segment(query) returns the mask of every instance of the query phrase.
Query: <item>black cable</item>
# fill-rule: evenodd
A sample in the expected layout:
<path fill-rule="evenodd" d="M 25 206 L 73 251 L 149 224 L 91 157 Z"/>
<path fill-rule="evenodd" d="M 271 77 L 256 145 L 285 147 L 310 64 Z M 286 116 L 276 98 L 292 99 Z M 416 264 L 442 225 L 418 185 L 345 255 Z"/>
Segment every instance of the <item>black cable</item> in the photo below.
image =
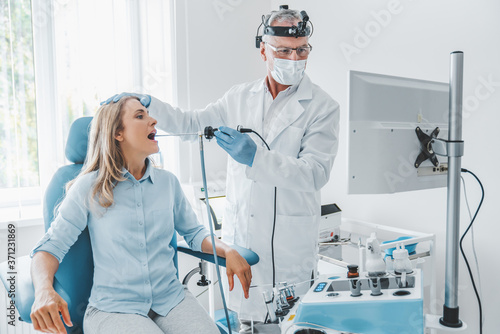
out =
<path fill-rule="evenodd" d="M 275 186 L 274 191 L 274 213 L 273 226 L 271 240 L 272 263 L 273 279 L 273 288 L 275 288 L 276 284 L 275 265 L 274 246 L 275 227 L 276 225 L 276 207 L 277 189 Z"/>
<path fill-rule="evenodd" d="M 274 240 L 276 223 L 277 209 L 277 187 L 274 187 L 274 206 L 273 225 L 271 239 L 271 248 L 272 262 L 273 284 L 273 289 L 276 285 L 276 279 L 275 266 L 274 245 Z M 253 130 L 251 130 L 251 132 L 257 135 L 262 141 L 266 146 L 270 152 L 270 148 L 266 141 L 264 140 L 260 134 Z"/>
<path fill-rule="evenodd" d="M 266 146 L 269 151 L 270 151 L 270 148 L 266 141 L 262 138 L 260 134 L 253 130 L 251 130 L 251 132 L 257 135 L 262 141 Z"/>
<path fill-rule="evenodd" d="M 482 205 L 484 198 L 484 188 L 481 182 L 477 176 L 472 172 L 462 167 L 461 171 L 467 173 L 471 174 L 478 182 L 481 188 L 482 194 L 480 202 L 472 219 L 468 227 L 461 237 L 459 245 L 460 245 L 460 250 L 465 261 L 472 283 L 478 302 L 479 310 L 479 322 L 480 334 L 482 334 L 482 306 L 481 301 L 473 276 L 470 266 L 463 249 L 462 243 L 464 238 L 468 232 L 471 228 L 473 224 Z"/>

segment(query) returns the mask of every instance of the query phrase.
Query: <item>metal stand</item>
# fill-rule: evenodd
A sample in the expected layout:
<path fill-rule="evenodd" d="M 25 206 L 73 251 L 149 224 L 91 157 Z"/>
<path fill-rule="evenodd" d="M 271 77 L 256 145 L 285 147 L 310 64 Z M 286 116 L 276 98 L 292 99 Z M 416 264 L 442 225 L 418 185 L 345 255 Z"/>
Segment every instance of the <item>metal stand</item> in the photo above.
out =
<path fill-rule="evenodd" d="M 220 291 L 225 313 L 226 318 L 226 322 L 228 330 L 228 333 L 232 333 L 229 315 L 224 294 L 220 272 L 219 267 L 218 259 L 216 251 L 214 234 L 213 227 L 212 216 L 210 210 L 209 198 L 206 178 L 205 167 L 204 153 L 203 142 L 203 134 L 199 134 L 199 145 L 201 165 L 202 173 L 203 185 L 205 193 L 207 212 L 208 217 L 209 221 L 210 234 L 212 245 L 217 276 L 219 283 Z"/>
<path fill-rule="evenodd" d="M 461 157 L 463 153 L 462 128 L 462 105 L 463 83 L 463 52 L 459 51 L 451 52 L 449 115 L 449 135 L 446 144 L 448 161 L 447 225 L 446 248 L 445 296 L 445 301 L 443 309 L 443 317 L 439 320 L 443 326 L 455 328 L 462 327 L 462 323 L 459 318 L 458 295 L 458 280 L 459 274 L 458 270 L 459 246 L 460 183 L 461 163 Z"/>
<path fill-rule="evenodd" d="M 462 139 L 462 106 L 463 84 L 463 52 L 457 51 L 451 53 L 450 70 L 449 103 L 449 131 L 448 140 L 436 138 L 438 127 L 434 130 L 431 136 L 423 135 L 417 126 L 416 132 L 420 142 L 422 151 L 414 164 L 417 168 L 423 160 L 430 158 L 436 167 L 435 154 L 448 157 L 447 176 L 447 215 L 446 248 L 445 296 L 445 303 L 443 309 L 443 316 L 439 320 L 440 327 L 454 329 L 462 329 L 466 327 L 459 318 L 458 295 L 458 279 L 459 273 L 458 268 L 459 260 L 460 193 L 461 159 L 464 149 L 464 143 Z M 431 315 L 428 316 L 429 323 L 427 327 L 438 328 Z"/>

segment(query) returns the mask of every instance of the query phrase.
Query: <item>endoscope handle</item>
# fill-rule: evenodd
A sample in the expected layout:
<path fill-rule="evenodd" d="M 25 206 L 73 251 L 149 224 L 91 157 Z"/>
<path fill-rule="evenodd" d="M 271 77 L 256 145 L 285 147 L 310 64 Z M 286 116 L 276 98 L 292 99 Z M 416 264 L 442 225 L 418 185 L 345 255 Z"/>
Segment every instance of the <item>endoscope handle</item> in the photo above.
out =
<path fill-rule="evenodd" d="M 243 126 L 239 125 L 237 127 L 237 131 L 239 131 L 241 133 L 249 133 L 253 132 L 253 130 L 249 128 L 244 128 Z"/>

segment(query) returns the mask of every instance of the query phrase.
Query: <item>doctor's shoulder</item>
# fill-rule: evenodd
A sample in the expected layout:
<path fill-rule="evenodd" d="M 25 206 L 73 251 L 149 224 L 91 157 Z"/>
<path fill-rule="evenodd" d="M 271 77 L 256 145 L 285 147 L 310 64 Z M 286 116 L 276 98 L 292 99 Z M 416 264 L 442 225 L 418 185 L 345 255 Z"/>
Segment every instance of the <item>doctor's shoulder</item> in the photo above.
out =
<path fill-rule="evenodd" d="M 231 96 L 239 95 L 243 98 L 246 98 L 247 94 L 251 91 L 257 91 L 258 89 L 263 87 L 263 79 L 261 78 L 253 81 L 237 84 L 231 87 L 225 94 L 226 96 L 230 95 Z"/>
<path fill-rule="evenodd" d="M 330 113 L 331 112 L 339 112 L 340 107 L 338 102 L 332 98 L 329 94 L 316 84 L 312 84 L 312 97 L 311 102 L 319 106 L 322 111 Z"/>

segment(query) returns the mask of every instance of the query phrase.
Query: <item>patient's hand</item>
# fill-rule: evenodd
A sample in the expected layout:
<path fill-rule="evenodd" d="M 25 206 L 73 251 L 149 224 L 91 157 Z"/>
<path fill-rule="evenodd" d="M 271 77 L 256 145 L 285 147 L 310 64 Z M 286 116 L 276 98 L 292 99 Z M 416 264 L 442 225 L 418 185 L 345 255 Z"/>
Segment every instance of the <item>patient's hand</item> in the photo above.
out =
<path fill-rule="evenodd" d="M 249 289 L 251 281 L 252 275 L 250 266 L 247 262 L 237 251 L 233 249 L 226 250 L 225 258 L 226 256 L 226 273 L 227 273 L 230 291 L 232 291 L 234 287 L 234 274 L 237 275 L 241 283 L 244 292 L 245 298 L 249 298 Z"/>
<path fill-rule="evenodd" d="M 30 316 L 35 330 L 41 331 L 47 333 L 67 333 L 60 316 L 61 312 L 63 319 L 67 326 L 72 326 L 67 303 L 52 287 L 49 288 L 45 288 L 40 290 L 35 293 L 35 299 Z"/>

